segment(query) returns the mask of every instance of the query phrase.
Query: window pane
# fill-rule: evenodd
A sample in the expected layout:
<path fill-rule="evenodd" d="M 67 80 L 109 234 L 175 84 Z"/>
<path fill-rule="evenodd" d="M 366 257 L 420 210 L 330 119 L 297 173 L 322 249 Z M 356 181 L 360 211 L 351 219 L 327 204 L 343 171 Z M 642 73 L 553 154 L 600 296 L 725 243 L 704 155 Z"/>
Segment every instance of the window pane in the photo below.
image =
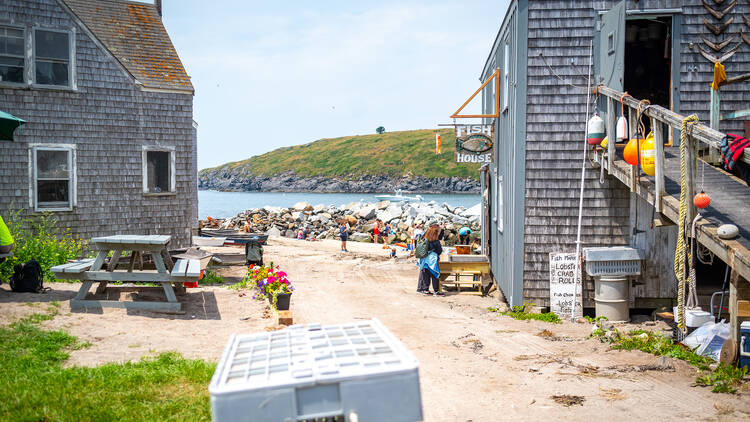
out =
<path fill-rule="evenodd" d="M 37 58 L 57 59 L 69 61 L 69 50 L 68 35 L 67 33 L 38 30 L 35 33 L 35 53 Z"/>
<path fill-rule="evenodd" d="M 24 60 L 15 58 L 0 57 L 0 81 L 4 81 L 17 82 L 22 83 L 24 77 L 23 72 L 23 68 Z"/>
<path fill-rule="evenodd" d="M 43 180 L 37 182 L 37 203 L 41 205 L 46 202 L 49 207 L 50 203 L 58 203 L 56 205 L 61 205 L 68 206 L 69 202 L 69 182 L 66 180 Z"/>
<path fill-rule="evenodd" d="M 147 151 L 147 182 L 148 192 L 156 193 L 161 192 L 169 192 L 170 186 L 170 175 L 169 171 L 170 165 L 170 153 L 166 151 Z"/>
<path fill-rule="evenodd" d="M 5 36 L 0 33 L 0 55 L 24 56 L 24 40 L 22 36 L 18 37 L 9 36 Z"/>
<path fill-rule="evenodd" d="M 67 179 L 69 178 L 68 157 L 68 151 L 42 150 L 37 150 L 37 178 L 50 178 Z"/>
<path fill-rule="evenodd" d="M 36 62 L 36 83 L 41 84 L 48 85 L 69 86 L 68 71 L 68 63 L 51 62 L 38 60 Z"/>

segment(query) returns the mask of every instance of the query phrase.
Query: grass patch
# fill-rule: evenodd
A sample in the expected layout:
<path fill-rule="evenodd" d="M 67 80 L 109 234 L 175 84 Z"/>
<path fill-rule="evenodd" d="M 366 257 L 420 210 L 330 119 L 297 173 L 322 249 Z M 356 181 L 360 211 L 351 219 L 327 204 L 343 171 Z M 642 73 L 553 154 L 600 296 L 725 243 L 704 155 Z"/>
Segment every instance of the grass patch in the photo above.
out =
<path fill-rule="evenodd" d="M 743 378 L 747 375 L 748 371 L 746 367 L 737 368 L 724 364 L 720 364 L 713 372 L 707 373 L 697 377 L 696 384 L 703 386 L 710 386 L 712 387 L 711 391 L 717 393 L 736 393 L 737 389 L 742 383 Z"/>
<path fill-rule="evenodd" d="M 211 270 L 206 270 L 204 274 L 202 279 L 199 280 L 199 285 L 208 285 L 225 284 L 225 278 L 219 275 Z"/>
<path fill-rule="evenodd" d="M 123 421 L 162 420 L 189 421 L 210 420 L 210 407 L 207 387 L 216 365 L 200 360 L 188 360 L 175 353 L 166 353 L 136 362 L 121 364 L 108 364 L 94 368 L 81 367 L 63 368 L 62 364 L 69 357 L 69 351 L 88 346 L 63 331 L 45 331 L 38 326 L 39 322 L 53 318 L 56 312 L 35 314 L 0 329 L 0 377 L 2 381 L 3 397 L 0 401 L 0 420 L 29 421 L 99 421 L 114 420 Z"/>
<path fill-rule="evenodd" d="M 602 341 L 612 343 L 611 348 L 615 350 L 638 350 L 658 356 L 665 356 L 685 361 L 704 372 L 696 378 L 696 385 L 712 387 L 711 391 L 715 393 L 735 393 L 738 387 L 742 384 L 742 380 L 747 373 L 747 368 L 737 368 L 721 364 L 713 370 L 709 366 L 715 362 L 711 359 L 698 354 L 688 348 L 674 342 L 670 337 L 644 330 L 632 330 L 625 335 L 621 335 L 615 328 L 615 335 L 607 337 L 605 331 L 599 328 L 592 332 L 592 336 L 598 338 Z"/>
<path fill-rule="evenodd" d="M 499 312 L 498 308 L 490 307 L 487 310 L 491 312 L 496 312 L 503 315 L 512 317 L 517 320 L 537 320 L 556 324 L 563 323 L 559 316 L 552 312 L 542 313 L 529 313 L 524 311 L 528 305 L 523 305 L 521 306 L 513 306 L 511 311 L 507 312 Z"/>

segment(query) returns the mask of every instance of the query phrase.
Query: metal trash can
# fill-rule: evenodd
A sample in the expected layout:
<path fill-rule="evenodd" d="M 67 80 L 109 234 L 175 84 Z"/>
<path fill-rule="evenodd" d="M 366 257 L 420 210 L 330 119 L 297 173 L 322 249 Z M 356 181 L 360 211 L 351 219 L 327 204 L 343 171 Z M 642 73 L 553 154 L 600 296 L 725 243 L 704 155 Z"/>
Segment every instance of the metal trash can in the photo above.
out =
<path fill-rule="evenodd" d="M 641 274 L 642 253 L 638 249 L 621 246 L 615 247 L 595 247 L 583 249 L 586 265 L 587 274 L 595 278 L 595 311 L 597 317 L 604 316 L 610 321 L 629 321 L 629 288 L 628 283 L 629 277 Z"/>
<path fill-rule="evenodd" d="M 263 251 L 262 244 L 257 236 L 247 241 L 245 245 L 245 249 L 246 265 L 254 264 L 255 265 L 263 265 Z"/>

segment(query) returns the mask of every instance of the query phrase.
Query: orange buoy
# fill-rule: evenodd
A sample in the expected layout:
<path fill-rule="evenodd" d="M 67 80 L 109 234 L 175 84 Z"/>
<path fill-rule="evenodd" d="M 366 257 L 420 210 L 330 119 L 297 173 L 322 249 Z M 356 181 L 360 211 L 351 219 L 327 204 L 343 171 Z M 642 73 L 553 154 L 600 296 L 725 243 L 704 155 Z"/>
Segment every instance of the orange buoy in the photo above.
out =
<path fill-rule="evenodd" d="M 441 146 L 442 144 L 441 139 L 441 135 L 437 133 L 435 138 L 436 140 L 436 154 L 440 154 L 441 152 Z"/>
<path fill-rule="evenodd" d="M 640 143 L 641 147 L 645 139 L 639 138 L 631 138 L 625 147 L 623 151 L 623 157 L 627 163 L 634 166 L 639 164 L 640 158 L 638 153 L 639 145 Z"/>
<path fill-rule="evenodd" d="M 699 192 L 701 193 L 696 194 L 693 200 L 695 206 L 700 209 L 704 209 L 708 207 L 710 205 L 711 199 L 710 201 L 710 196 L 703 191 Z"/>

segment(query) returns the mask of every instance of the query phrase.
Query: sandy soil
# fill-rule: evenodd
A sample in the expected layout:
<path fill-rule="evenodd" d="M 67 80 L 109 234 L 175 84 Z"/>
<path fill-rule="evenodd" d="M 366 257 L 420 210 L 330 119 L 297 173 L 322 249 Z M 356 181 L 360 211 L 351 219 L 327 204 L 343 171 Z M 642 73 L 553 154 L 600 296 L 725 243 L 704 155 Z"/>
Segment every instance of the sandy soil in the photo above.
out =
<path fill-rule="evenodd" d="M 697 371 L 681 361 L 656 357 L 640 352 L 609 351 L 606 345 L 587 337 L 593 326 L 568 322 L 556 325 L 535 321 L 518 321 L 486 311 L 498 301 L 494 298 L 452 294 L 442 297 L 416 295 L 416 271 L 413 261 L 388 259 L 386 251 L 372 244 L 349 243 L 350 253 L 340 253 L 338 241 L 307 242 L 274 238 L 265 249 L 265 259 L 281 265 L 297 285 L 292 301 L 295 323 L 337 323 L 377 317 L 419 358 L 423 407 L 426 421 L 564 420 L 739 420 L 750 416 L 750 391 L 736 395 L 714 394 L 705 388 L 692 386 Z M 264 315 L 265 303 L 251 300 L 251 296 L 221 286 L 191 289 L 180 300 L 184 302 L 184 315 L 105 309 L 97 313 L 71 312 L 66 301 L 74 296 L 77 284 L 52 284 L 52 291 L 42 295 L 9 293 L 7 285 L 0 286 L 0 320 L 6 322 L 48 307 L 44 302 L 61 301 L 59 316 L 43 324 L 48 328 L 62 328 L 93 346 L 72 353 L 68 365 L 93 365 L 130 360 L 174 349 L 188 357 L 218 360 L 230 335 L 273 328 L 273 320 Z M 239 280 L 245 268 L 228 266 L 219 271 L 231 280 Z M 579 403 L 560 404 L 551 397 L 565 395 L 580 396 Z M 158 299 L 158 293 L 138 294 L 139 300 Z M 122 300 L 135 293 L 112 292 Z M 650 325 L 648 329 L 667 329 L 666 325 Z"/>

